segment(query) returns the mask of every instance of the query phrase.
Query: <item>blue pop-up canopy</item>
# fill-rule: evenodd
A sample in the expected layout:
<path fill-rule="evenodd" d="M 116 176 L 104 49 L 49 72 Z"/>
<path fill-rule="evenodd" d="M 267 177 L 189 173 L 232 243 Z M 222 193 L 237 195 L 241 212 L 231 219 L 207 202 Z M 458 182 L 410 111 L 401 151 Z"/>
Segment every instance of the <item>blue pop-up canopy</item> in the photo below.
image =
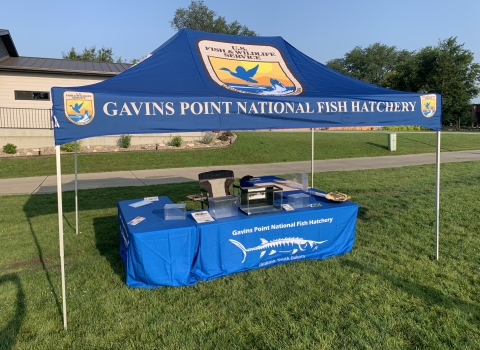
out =
<path fill-rule="evenodd" d="M 66 310 L 60 153 L 59 145 L 93 136 L 147 133 L 177 133 L 197 131 L 296 128 L 319 128 L 324 127 L 413 125 L 424 126 L 437 131 L 437 174 L 436 207 L 437 253 L 438 260 L 439 211 L 439 154 L 441 119 L 441 96 L 435 93 L 423 94 L 396 91 L 369 84 L 341 74 L 313 60 L 296 49 L 280 37 L 245 37 L 208 33 L 183 29 L 156 50 L 143 61 L 117 76 L 96 84 L 77 87 L 52 87 L 53 111 L 57 166 L 57 185 L 60 250 L 62 281 L 63 319 L 65 330 L 67 326 Z M 312 184 L 313 180 L 313 157 L 312 153 Z M 76 219 L 78 233 L 78 215 Z"/>
<path fill-rule="evenodd" d="M 117 76 L 96 84 L 78 87 L 52 87 L 53 113 L 58 123 L 55 129 L 55 145 L 95 136 L 144 133 L 162 133 L 221 130 L 339 127 L 346 126 L 371 126 L 418 125 L 437 130 L 441 129 L 441 96 L 437 94 L 424 94 L 401 92 L 372 85 L 341 74 L 315 61 L 296 49 L 280 37 L 245 37 L 208 33 L 183 29 L 152 53 L 148 58 Z"/>

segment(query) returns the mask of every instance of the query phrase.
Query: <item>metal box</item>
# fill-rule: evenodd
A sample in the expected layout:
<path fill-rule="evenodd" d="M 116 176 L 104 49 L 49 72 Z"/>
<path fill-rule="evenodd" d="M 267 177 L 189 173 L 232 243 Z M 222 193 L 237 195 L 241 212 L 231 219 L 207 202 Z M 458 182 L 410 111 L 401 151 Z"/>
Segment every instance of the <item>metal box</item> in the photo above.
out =
<path fill-rule="evenodd" d="M 248 215 L 281 211 L 283 202 L 283 189 L 274 185 L 269 185 L 267 186 L 240 187 L 240 210 Z"/>
<path fill-rule="evenodd" d="M 390 133 L 392 134 L 388 134 L 388 147 L 389 151 L 396 151 L 396 133 Z"/>

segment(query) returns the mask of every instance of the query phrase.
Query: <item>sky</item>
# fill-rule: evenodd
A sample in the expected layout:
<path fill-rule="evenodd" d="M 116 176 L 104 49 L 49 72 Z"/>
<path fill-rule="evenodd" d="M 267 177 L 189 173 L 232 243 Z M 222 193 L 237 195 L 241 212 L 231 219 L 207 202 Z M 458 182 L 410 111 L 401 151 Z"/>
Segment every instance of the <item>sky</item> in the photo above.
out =
<path fill-rule="evenodd" d="M 475 62 L 480 62 L 480 43 L 478 14 L 480 10 L 480 0 L 395 0 L 252 0 L 203 0 L 206 6 L 225 18 L 228 23 L 236 20 L 262 36 L 280 36 L 303 53 L 324 64 L 329 60 L 342 57 L 356 46 L 366 47 L 377 42 L 386 45 L 412 51 L 435 45 L 450 37 L 457 37 L 457 42 L 474 53 Z M 176 9 L 189 7 L 191 0 L 138 0 L 134 1 L 116 0 L 89 0 L 75 1 L 53 0 L 4 1 L 0 7 L 0 29 L 8 29 L 20 56 L 51 58 L 62 58 L 62 52 L 67 53 L 72 47 L 81 52 L 86 47 L 113 48 L 114 58 L 120 57 L 125 60 L 141 59 L 175 34 L 170 24 Z M 480 103 L 480 96 L 472 102 Z"/>

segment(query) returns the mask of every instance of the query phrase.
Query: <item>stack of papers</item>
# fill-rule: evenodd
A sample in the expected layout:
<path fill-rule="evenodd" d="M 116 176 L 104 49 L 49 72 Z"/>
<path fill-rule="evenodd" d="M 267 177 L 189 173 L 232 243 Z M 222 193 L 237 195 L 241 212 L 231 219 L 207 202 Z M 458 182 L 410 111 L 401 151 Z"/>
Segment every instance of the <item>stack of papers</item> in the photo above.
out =
<path fill-rule="evenodd" d="M 136 226 L 134 225 L 136 225 L 144 220 L 145 220 L 145 218 L 140 216 L 138 216 L 132 220 L 127 223 L 130 225 Z"/>
<path fill-rule="evenodd" d="M 197 223 L 212 222 L 214 221 L 213 217 L 210 215 L 208 211 L 202 211 L 198 212 L 195 212 L 191 214 L 193 218 Z"/>
<path fill-rule="evenodd" d="M 156 197 L 145 197 L 143 201 L 142 199 L 141 201 L 129 204 L 129 206 L 136 208 L 142 206 L 150 204 L 154 201 L 158 201 L 158 196 Z"/>

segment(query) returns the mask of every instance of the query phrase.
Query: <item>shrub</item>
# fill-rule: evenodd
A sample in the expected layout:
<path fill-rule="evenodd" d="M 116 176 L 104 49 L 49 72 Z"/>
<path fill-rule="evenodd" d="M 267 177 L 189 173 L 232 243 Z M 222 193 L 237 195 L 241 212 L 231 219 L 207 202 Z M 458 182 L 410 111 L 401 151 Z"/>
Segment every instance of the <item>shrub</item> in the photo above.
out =
<path fill-rule="evenodd" d="M 219 140 L 224 141 L 228 141 L 229 137 L 223 133 L 218 137 Z"/>
<path fill-rule="evenodd" d="M 226 130 L 223 134 L 229 137 L 233 136 L 233 132 L 229 130 L 227 132 Z"/>
<path fill-rule="evenodd" d="M 210 144 L 213 140 L 215 136 L 216 135 L 212 132 L 207 132 L 203 137 L 201 141 L 201 143 L 206 144 Z"/>
<path fill-rule="evenodd" d="M 381 130 L 396 131 L 426 131 L 430 130 L 429 128 L 421 126 L 386 126 L 381 128 L 383 129 Z"/>
<path fill-rule="evenodd" d="M 16 152 L 17 146 L 13 144 L 9 143 L 7 143 L 7 144 L 3 146 L 3 152 L 7 154 L 15 154 Z"/>
<path fill-rule="evenodd" d="M 67 144 L 60 145 L 60 150 L 64 152 L 74 152 L 75 148 L 75 142 L 71 142 L 69 143 L 65 143 Z M 77 141 L 77 152 L 80 151 L 81 147 L 81 141 Z"/>
<path fill-rule="evenodd" d="M 179 135 L 176 136 L 172 138 L 171 139 L 170 143 L 172 146 L 179 147 L 182 145 L 183 141 L 182 137 Z"/>
<path fill-rule="evenodd" d="M 121 135 L 117 142 L 117 145 L 122 148 L 129 148 L 131 144 L 131 135 L 127 135 L 123 134 L 124 135 Z"/>

